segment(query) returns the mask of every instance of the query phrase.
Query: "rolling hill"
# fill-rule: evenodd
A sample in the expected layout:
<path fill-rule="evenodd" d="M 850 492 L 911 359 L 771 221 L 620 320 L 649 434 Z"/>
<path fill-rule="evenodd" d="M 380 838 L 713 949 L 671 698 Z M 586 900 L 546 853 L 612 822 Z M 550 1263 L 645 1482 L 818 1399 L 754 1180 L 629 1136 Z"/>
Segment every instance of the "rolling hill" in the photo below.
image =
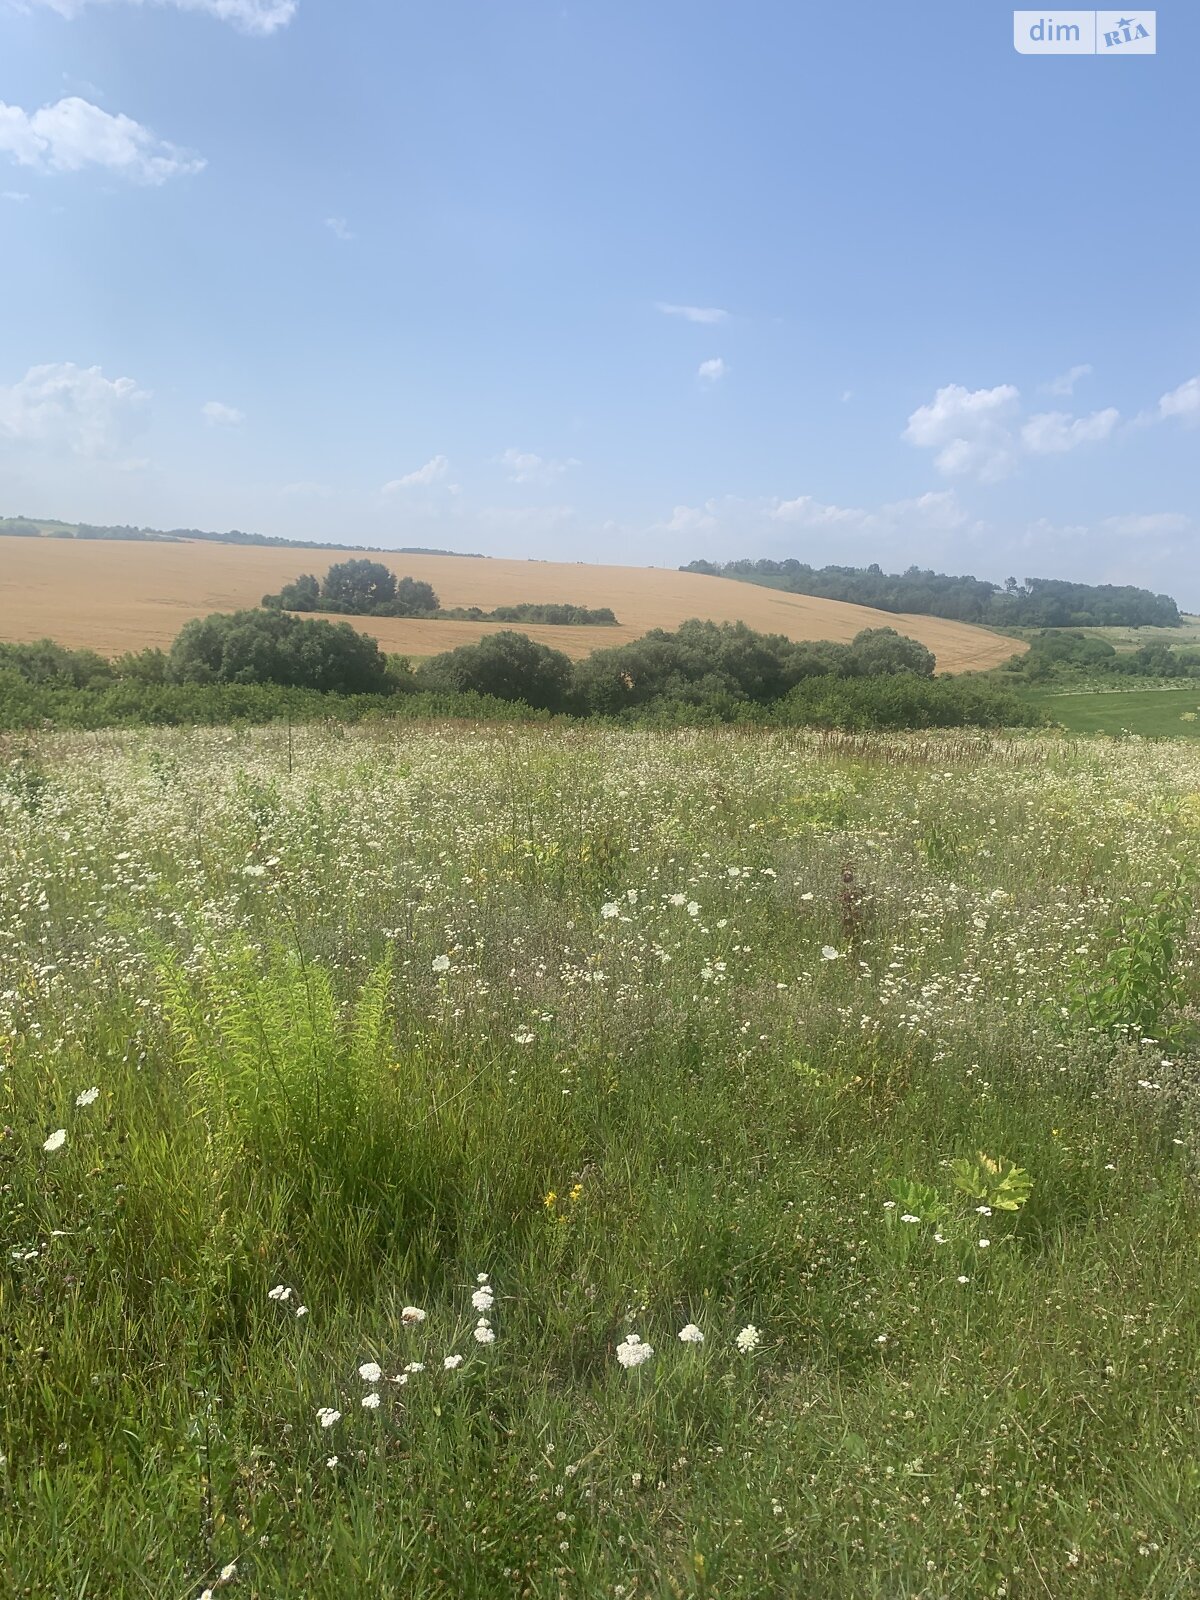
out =
<path fill-rule="evenodd" d="M 936 654 L 939 671 L 980 670 L 995 666 L 1025 646 L 983 628 L 924 615 L 898 614 L 670 569 L 388 553 L 380 556 L 394 571 L 431 582 L 444 606 L 492 607 L 523 602 L 562 602 L 611 607 L 620 621 L 618 627 L 561 627 L 522 625 L 519 630 L 576 658 L 634 639 L 654 627 L 673 628 L 690 617 L 743 622 L 759 631 L 781 633 L 793 639 L 849 640 L 864 627 L 890 626 L 921 641 Z M 211 613 L 257 606 L 262 596 L 307 570 L 319 574 L 348 553 L 342 548 L 300 550 L 206 543 L 157 543 L 27 538 L 0 542 L 0 639 L 22 642 L 48 637 L 68 646 L 92 648 L 107 655 L 170 643 L 186 620 Z M 421 658 L 474 641 L 506 624 L 415 619 L 341 618 L 377 638 L 386 650 Z"/>

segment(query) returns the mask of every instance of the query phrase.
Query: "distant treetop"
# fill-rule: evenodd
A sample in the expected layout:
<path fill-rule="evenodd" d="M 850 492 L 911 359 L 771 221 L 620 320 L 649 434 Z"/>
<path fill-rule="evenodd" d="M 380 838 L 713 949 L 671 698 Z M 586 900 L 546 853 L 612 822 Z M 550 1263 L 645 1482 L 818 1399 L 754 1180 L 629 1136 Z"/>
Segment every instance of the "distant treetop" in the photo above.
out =
<path fill-rule="evenodd" d="M 188 528 L 180 528 L 167 531 L 131 525 L 92 525 L 18 516 L 0 518 L 0 536 L 41 537 L 57 539 L 106 540 L 161 543 L 204 542 L 233 545 L 324 550 L 332 547 L 370 553 L 449 556 L 462 556 L 468 559 L 488 559 L 479 553 L 468 553 L 424 547 L 400 547 L 395 549 L 343 542 L 336 538 L 321 541 L 299 540 L 232 529 L 225 532 L 214 532 Z"/>
<path fill-rule="evenodd" d="M 399 579 L 384 563 L 358 558 L 332 565 L 320 584 L 314 575 L 304 574 L 277 594 L 263 596 L 262 605 L 267 609 L 298 612 L 320 611 L 378 617 L 419 617 L 436 615 L 439 605 L 437 595 L 429 583 L 406 576 Z"/>
<path fill-rule="evenodd" d="M 1003 586 L 971 576 L 950 576 L 912 566 L 902 574 L 885 574 L 877 563 L 865 568 L 829 566 L 818 569 L 797 560 L 743 559 L 721 564 L 698 559 L 679 570 L 739 579 L 802 594 L 865 605 L 885 611 L 934 615 L 966 622 L 1016 627 L 1179 626 L 1182 620 L 1175 600 L 1134 586 L 1093 585 L 1046 578 L 1007 579 Z"/>

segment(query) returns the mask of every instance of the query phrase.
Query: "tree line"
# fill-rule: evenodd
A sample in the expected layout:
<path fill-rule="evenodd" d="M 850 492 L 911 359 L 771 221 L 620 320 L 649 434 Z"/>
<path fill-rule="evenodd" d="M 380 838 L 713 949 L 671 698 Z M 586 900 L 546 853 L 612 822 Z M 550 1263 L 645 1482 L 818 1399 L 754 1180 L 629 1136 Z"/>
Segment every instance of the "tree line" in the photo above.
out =
<path fill-rule="evenodd" d="M 305 619 L 280 610 L 211 615 L 187 622 L 168 651 L 149 649 L 110 661 L 88 650 L 73 651 L 51 642 L 0 645 L 0 726 L 27 726 L 42 719 L 96 727 L 106 705 L 121 711 L 116 720 L 137 720 L 139 705 L 149 720 L 221 720 L 201 714 L 208 695 L 217 702 L 234 690 L 263 695 L 263 707 L 282 704 L 279 695 L 304 696 L 335 717 L 352 700 L 356 716 L 366 707 L 386 715 L 406 702 L 434 707 L 501 704 L 549 714 L 662 724 L 756 720 L 855 728 L 1035 724 L 1042 715 L 1021 697 L 986 682 L 934 677 L 934 658 L 923 645 L 888 628 L 865 630 L 849 643 L 796 642 L 753 631 L 741 623 L 686 622 L 673 632 L 661 630 L 579 661 L 508 629 L 413 666 L 345 623 Z"/>
<path fill-rule="evenodd" d="M 384 551 L 382 547 L 344 542 L 334 537 L 321 542 L 260 534 L 237 529 L 217 532 L 188 528 L 161 530 L 146 526 L 75 524 L 45 518 L 38 522 L 24 516 L 0 517 L 0 536 L 55 539 L 106 540 L 159 543 L 200 542 L 245 546 L 324 550 L 334 543 L 345 550 L 414 555 L 459 556 L 472 559 L 488 559 L 480 553 L 465 553 L 430 547 L 405 547 Z"/>
<path fill-rule="evenodd" d="M 1200 678 L 1200 648 L 1176 645 L 1156 640 L 1132 650 L 1119 651 L 1107 640 L 1068 630 L 1054 630 L 1037 634 L 1029 642 L 1029 652 L 1012 658 L 1002 669 L 1032 684 L 1100 678 L 1183 679 Z"/>
<path fill-rule="evenodd" d="M 721 564 L 697 559 L 679 570 L 751 581 L 795 593 L 867 605 L 884 611 L 934 615 L 961 621 L 1004 627 L 1178 626 L 1182 620 L 1175 600 L 1134 586 L 1095 585 L 1045 578 L 1007 579 L 1003 586 L 971 576 L 950 576 L 912 566 L 902 574 L 884 573 L 878 563 L 862 568 L 829 565 L 819 569 L 791 558 L 782 560 L 737 560 Z"/>

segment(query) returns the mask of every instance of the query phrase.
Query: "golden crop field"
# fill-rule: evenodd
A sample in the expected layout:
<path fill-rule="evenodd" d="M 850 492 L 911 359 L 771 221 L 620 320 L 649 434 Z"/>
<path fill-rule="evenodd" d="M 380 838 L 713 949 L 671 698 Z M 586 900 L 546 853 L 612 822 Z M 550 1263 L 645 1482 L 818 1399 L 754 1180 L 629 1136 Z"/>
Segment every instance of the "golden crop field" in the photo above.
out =
<path fill-rule="evenodd" d="M 522 624 L 519 630 L 576 658 L 634 639 L 655 627 L 672 628 L 691 617 L 738 622 L 797 640 L 848 640 L 865 627 L 890 626 L 927 644 L 943 672 L 992 668 L 1025 646 L 979 627 L 927 616 L 888 614 L 871 608 L 787 593 L 737 581 L 663 569 L 450 556 L 372 555 L 398 573 L 429 581 L 446 607 L 562 602 L 613 609 L 620 623 L 615 627 L 556 627 Z M 167 647 L 189 618 L 250 607 L 304 571 L 322 575 L 329 565 L 352 554 L 343 549 L 298 549 L 195 543 L 157 543 L 0 538 L 0 640 L 23 642 L 44 638 L 113 655 L 150 646 Z M 389 651 L 421 658 L 468 643 L 511 624 L 376 618 L 349 619 Z"/>

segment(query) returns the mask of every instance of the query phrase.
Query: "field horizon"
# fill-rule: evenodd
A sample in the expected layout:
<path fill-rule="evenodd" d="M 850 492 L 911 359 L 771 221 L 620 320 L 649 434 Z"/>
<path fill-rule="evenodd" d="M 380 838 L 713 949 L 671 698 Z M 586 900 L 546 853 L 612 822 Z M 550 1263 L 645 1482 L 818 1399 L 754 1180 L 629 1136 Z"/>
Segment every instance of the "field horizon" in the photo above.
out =
<path fill-rule="evenodd" d="M 397 573 L 430 582 L 445 607 L 561 602 L 614 609 L 618 626 L 551 626 L 423 619 L 336 617 L 377 638 L 385 651 L 419 657 L 440 653 L 511 627 L 576 659 L 633 640 L 655 627 L 672 629 L 693 616 L 720 622 L 743 621 L 756 631 L 782 634 L 791 639 L 847 642 L 864 628 L 891 627 L 918 640 L 935 653 L 939 672 L 985 670 L 1028 648 L 1023 642 L 974 625 L 926 615 L 899 614 L 670 569 L 482 557 L 381 554 L 373 555 Z M 166 647 L 192 617 L 259 606 L 262 596 L 310 569 L 321 575 L 327 566 L 352 554 L 339 546 L 308 550 L 195 542 L 161 543 L 29 539 L 6 541 L 0 571 L 0 641 L 26 643 L 46 637 L 73 648 L 89 648 L 110 656 L 151 646 Z"/>

